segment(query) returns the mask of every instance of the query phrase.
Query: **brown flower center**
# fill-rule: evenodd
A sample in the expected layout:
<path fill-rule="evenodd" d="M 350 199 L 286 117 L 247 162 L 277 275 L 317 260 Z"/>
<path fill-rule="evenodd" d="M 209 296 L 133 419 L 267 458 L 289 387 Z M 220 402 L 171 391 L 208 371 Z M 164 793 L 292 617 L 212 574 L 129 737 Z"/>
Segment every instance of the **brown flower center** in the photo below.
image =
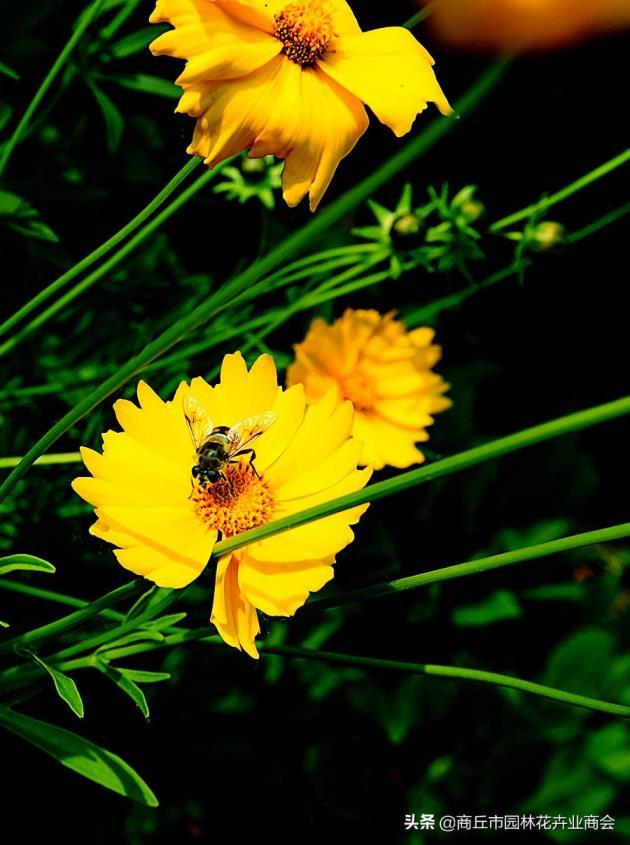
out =
<path fill-rule="evenodd" d="M 369 410 L 374 406 L 377 397 L 371 379 L 360 372 L 355 372 L 341 379 L 341 390 L 345 398 L 351 401 L 357 410 Z"/>
<path fill-rule="evenodd" d="M 209 526 L 220 531 L 224 538 L 228 538 L 265 523 L 271 519 L 273 507 L 273 497 L 264 479 L 258 478 L 249 464 L 228 464 L 224 470 L 226 477 L 210 485 L 206 488 L 196 485 L 192 497 L 197 513 Z"/>
<path fill-rule="evenodd" d="M 304 67 L 311 67 L 324 56 L 330 45 L 334 35 L 331 14 L 322 0 L 302 0 L 302 2 L 288 3 L 275 17 L 275 36 L 284 45 L 282 51 L 288 59 Z"/>

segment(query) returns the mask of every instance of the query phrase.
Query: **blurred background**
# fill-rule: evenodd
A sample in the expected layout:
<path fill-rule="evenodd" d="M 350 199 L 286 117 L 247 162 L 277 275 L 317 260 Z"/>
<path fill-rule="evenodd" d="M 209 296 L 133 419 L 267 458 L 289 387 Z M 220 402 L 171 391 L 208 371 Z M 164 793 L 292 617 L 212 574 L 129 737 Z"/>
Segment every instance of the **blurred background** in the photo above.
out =
<path fill-rule="evenodd" d="M 81 779 L 15 738 L 3 734 L 2 839 L 26 843 L 55 832 L 69 842 L 202 843 L 263 837 L 310 844 L 325 834 L 381 843 L 428 842 L 447 834 L 404 832 L 404 814 L 597 814 L 617 818 L 607 841 L 626 841 L 630 833 L 630 733 L 626 722 L 490 687 L 263 656 L 258 663 L 224 646 L 194 646 L 135 659 L 134 667 L 169 671 L 173 680 L 149 688 L 150 722 L 96 672 L 80 677 L 87 713 L 81 732 L 126 757 L 161 797 L 159 810 L 140 808 Z M 289 621 L 262 619 L 267 640 L 382 658 L 485 668 L 630 705 L 630 543 L 586 549 L 405 594 L 328 611 L 303 610 Z M 148 28 L 149 3 L 131 3 L 131 14 L 114 36 L 93 38 L 80 47 L 14 155 L 3 188 L 27 200 L 33 210 L 28 223 L 0 218 L 4 275 L 1 310 L 6 316 L 127 221 L 182 166 L 193 123 L 173 113 L 178 61 L 152 58 L 145 47 L 160 28 Z M 509 278 L 433 319 L 454 407 L 437 418 L 426 453 L 430 460 L 627 393 L 627 224 L 622 220 L 581 241 L 536 255 L 523 278 Z M 238 269 L 309 218 L 308 209 L 266 208 L 256 197 L 239 204 L 210 184 L 124 263 L 0 361 L 0 455 L 20 455 L 80 397 Z M 622 419 L 432 483 L 372 506 L 352 545 L 339 555 L 331 594 L 628 519 L 628 423 Z M 427 201 L 427 188 L 476 186 L 488 223 L 554 191 L 622 151 L 626 138 L 627 37 L 610 34 L 516 59 L 495 91 L 419 162 L 377 194 L 378 203 L 394 208 L 407 181 L 418 205 Z M 12 500 L 0 505 L 0 552 L 25 551 L 56 563 L 55 589 L 91 599 L 125 580 L 109 548 L 88 536 L 89 508 L 69 490 L 77 465 L 32 468 Z M 0 58 L 22 78 L 0 77 L 0 124 L 13 125 L 68 36 L 82 3 L 48 0 L 20 6 L 3 0 Z M 282 369 L 316 313 L 332 320 L 347 306 L 405 312 L 484 279 L 510 261 L 513 243 L 484 237 L 484 255 L 470 265 L 470 275 L 414 271 L 290 320 L 265 341 Z M 439 80 L 455 101 L 494 59 L 491 54 L 456 48 L 423 23 L 413 31 L 436 58 Z M 623 168 L 550 212 L 571 233 L 627 201 L 627 174 Z M 396 151 L 400 143 L 374 120 L 358 151 L 342 162 L 324 205 Z M 144 376 L 165 397 L 182 377 L 210 374 L 230 346 L 186 353 L 167 365 L 154 365 Z M 363 28 L 401 24 L 418 10 L 403 0 L 382 4 L 366 0 L 354 7 Z M 108 401 L 57 444 L 59 452 L 97 444 L 99 433 L 116 424 Z M 25 628 L 61 614 L 61 610 L 3 591 L 0 610 Z M 315 245 L 320 249 L 352 241 L 351 229 L 372 224 L 371 210 L 363 206 Z M 210 610 L 212 578 L 200 579 L 187 600 L 190 625 L 205 625 Z M 28 712 L 74 728 L 62 704 L 49 693 L 30 704 Z M 598 833 L 528 832 L 528 841 L 590 841 Z M 468 833 L 471 843 L 492 835 Z M 190 341 L 203 341 L 208 325 Z"/>

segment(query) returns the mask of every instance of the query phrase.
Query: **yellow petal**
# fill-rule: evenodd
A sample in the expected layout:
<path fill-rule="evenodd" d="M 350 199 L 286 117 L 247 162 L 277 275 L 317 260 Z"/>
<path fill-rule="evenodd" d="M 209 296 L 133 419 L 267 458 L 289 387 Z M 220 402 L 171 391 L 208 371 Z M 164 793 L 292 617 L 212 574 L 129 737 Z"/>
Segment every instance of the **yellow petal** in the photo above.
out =
<path fill-rule="evenodd" d="M 124 568 L 148 579 L 160 587 L 179 588 L 186 586 L 196 579 L 203 570 L 204 566 L 195 566 L 190 560 L 175 557 L 149 545 L 142 545 L 123 549 L 115 549 L 114 553 L 120 563 Z"/>
<path fill-rule="evenodd" d="M 424 461 L 424 456 L 413 444 L 422 437 L 426 438 L 426 434 L 420 431 L 408 430 L 388 422 L 374 414 L 358 412 L 355 417 L 353 433 L 363 444 L 363 450 L 361 462 L 377 470 L 389 465 L 402 469 Z"/>
<path fill-rule="evenodd" d="M 306 404 L 302 385 L 297 385 L 278 394 L 273 410 L 278 416 L 275 422 L 259 439 L 256 443 L 256 467 L 261 474 L 266 473 L 267 469 L 284 453 L 293 440 L 304 418 Z"/>
<path fill-rule="evenodd" d="M 260 67 L 280 52 L 281 44 L 268 33 L 245 24 L 225 12 L 218 4 L 204 0 L 160 0 L 150 21 L 168 21 L 176 28 L 159 36 L 149 47 L 154 55 L 165 54 L 190 60 L 177 82 L 184 87 L 203 81 L 235 78 L 246 75 Z"/>
<path fill-rule="evenodd" d="M 178 556 L 192 561 L 203 568 L 209 560 L 217 537 L 217 531 L 206 525 L 191 507 L 129 507 L 111 504 L 105 504 L 96 511 L 98 517 L 111 527 L 120 529 L 136 537 L 139 543 L 144 541 L 160 547 Z"/>
<path fill-rule="evenodd" d="M 225 642 L 235 648 L 244 650 L 253 658 L 259 657 L 255 644 L 255 637 L 260 631 L 256 610 L 243 594 L 239 586 L 239 560 L 237 556 L 226 555 L 219 560 L 217 566 L 214 597 L 210 620 L 216 627 Z"/>
<path fill-rule="evenodd" d="M 257 609 L 269 615 L 280 616 L 291 616 L 304 604 L 310 592 L 314 592 L 322 588 L 333 577 L 332 560 L 293 561 L 285 563 L 260 563 L 244 554 L 238 570 L 239 584 L 242 592 Z"/>
<path fill-rule="evenodd" d="M 302 424 L 288 447 L 275 462 L 266 470 L 265 477 L 272 489 L 277 490 L 290 481 L 304 475 L 320 464 L 346 441 L 351 432 L 354 411 L 350 402 L 339 402 L 337 391 L 332 390 L 318 402 L 308 407 Z"/>
<path fill-rule="evenodd" d="M 308 496 L 331 487 L 347 477 L 357 467 L 362 449 L 362 443 L 354 439 L 350 439 L 314 467 L 308 472 L 295 475 L 275 490 L 274 499 L 277 504 L 298 498 Z"/>
<path fill-rule="evenodd" d="M 300 74 L 300 85 L 293 104 L 294 113 L 299 115 L 299 121 L 294 131 L 291 149 L 286 158 L 282 181 L 284 198 L 289 206 L 296 206 L 308 192 L 311 211 L 315 211 L 333 177 L 339 163 L 354 147 L 367 128 L 368 120 L 365 110 L 358 99 L 316 68 L 304 68 Z M 287 103 L 292 94 L 287 90 Z"/>
<path fill-rule="evenodd" d="M 274 32 L 274 15 L 278 13 L 284 4 L 281 0 L 208 0 L 219 6 L 235 19 L 250 26 L 258 28 L 270 33 Z"/>
<path fill-rule="evenodd" d="M 398 137 L 408 133 L 417 114 L 424 110 L 429 102 L 435 103 L 443 114 L 448 114 L 452 111 L 438 83 L 432 68 L 433 60 L 427 52 L 408 31 L 400 27 L 388 27 L 340 39 L 334 52 L 329 52 L 317 65 L 337 82 L 369 106 L 381 122 L 389 126 Z"/>

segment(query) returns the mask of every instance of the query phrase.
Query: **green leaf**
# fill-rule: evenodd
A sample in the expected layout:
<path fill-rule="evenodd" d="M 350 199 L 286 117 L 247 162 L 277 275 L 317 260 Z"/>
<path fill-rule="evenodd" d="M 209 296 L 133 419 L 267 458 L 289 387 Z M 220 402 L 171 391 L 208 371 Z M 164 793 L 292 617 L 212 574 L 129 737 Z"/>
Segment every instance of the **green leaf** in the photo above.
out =
<path fill-rule="evenodd" d="M 37 655 L 33 652 L 25 649 L 25 653 L 35 662 L 49 673 L 52 679 L 58 695 L 80 719 L 84 717 L 84 707 L 83 702 L 77 687 L 73 679 L 54 668 L 50 666 Z"/>
<path fill-rule="evenodd" d="M 178 613 L 169 614 L 158 618 L 146 624 L 145 628 L 156 631 L 161 631 L 165 629 L 176 625 L 187 617 L 187 612 L 180 612 Z"/>
<path fill-rule="evenodd" d="M 136 73 L 138 74 L 131 74 L 101 75 L 100 78 L 107 79 L 107 81 L 136 92 L 158 96 L 171 100 L 177 99 L 181 94 L 181 90 L 173 83 L 167 80 L 147 74 Z"/>
<path fill-rule="evenodd" d="M 0 190 L 0 219 L 10 228 L 27 237 L 57 244 L 59 238 L 42 220 L 36 209 L 28 202 L 18 195 L 8 191 Z"/>
<path fill-rule="evenodd" d="M 452 614 L 452 620 L 457 625 L 466 627 L 481 626 L 519 617 L 522 613 L 519 603 L 512 592 L 505 590 L 497 590 L 485 600 L 479 603 L 455 609 Z"/>
<path fill-rule="evenodd" d="M 603 678 L 608 669 L 609 663 L 615 644 L 615 638 L 610 632 L 595 628 L 585 628 L 572 635 L 558 646 L 552 653 L 542 683 L 595 696 L 601 687 Z"/>
<path fill-rule="evenodd" d="M 40 558 L 26 554 L 16 554 L 0 558 L 0 577 L 16 570 L 31 571 L 36 571 L 50 573 L 55 573 L 56 569 L 54 565 Z"/>
<path fill-rule="evenodd" d="M 104 118 L 106 130 L 106 139 L 107 147 L 110 152 L 115 152 L 119 147 L 124 129 L 125 123 L 124 119 L 119 109 L 107 95 L 98 87 L 92 78 L 87 78 L 87 84 L 95 98 Z"/>
<path fill-rule="evenodd" d="M 118 671 L 130 680 L 136 683 L 155 683 L 170 680 L 172 676 L 170 673 L 162 672 L 156 672 L 145 670 L 137 670 L 129 668 L 116 667 Z"/>
<path fill-rule="evenodd" d="M 160 33 L 155 26 L 151 26 L 142 28 L 123 37 L 112 44 L 110 48 L 111 55 L 117 59 L 122 59 L 135 54 L 146 49 L 151 41 L 153 41 Z"/>
<path fill-rule="evenodd" d="M 165 638 L 159 631 L 142 629 L 125 635 L 111 641 L 101 646 L 97 649 L 97 653 L 109 651 L 115 648 L 119 648 L 135 642 L 150 641 L 162 642 Z"/>
<path fill-rule="evenodd" d="M 0 708 L 0 723 L 8 730 L 44 751 L 63 765 L 106 788 L 140 803 L 156 808 L 159 802 L 154 794 L 144 781 L 126 762 L 116 755 L 80 736 L 55 725 L 32 718 L 6 708 Z"/>
<path fill-rule="evenodd" d="M 143 691 L 138 687 L 134 681 L 130 679 L 128 674 L 110 665 L 103 660 L 96 658 L 96 667 L 107 677 L 117 685 L 124 693 L 128 695 L 140 710 L 147 720 L 150 715 L 148 704 Z"/>
<path fill-rule="evenodd" d="M 3 62 L 0 61 L 0 74 L 16 81 L 20 79 L 19 74 L 14 70 Z"/>

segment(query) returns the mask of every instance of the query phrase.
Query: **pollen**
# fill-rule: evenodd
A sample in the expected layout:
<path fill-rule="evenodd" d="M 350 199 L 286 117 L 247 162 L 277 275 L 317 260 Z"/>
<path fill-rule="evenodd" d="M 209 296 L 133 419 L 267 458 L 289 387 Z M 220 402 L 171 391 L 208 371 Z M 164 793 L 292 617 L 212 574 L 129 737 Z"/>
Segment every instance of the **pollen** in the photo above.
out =
<path fill-rule="evenodd" d="M 289 60 L 303 67 L 310 67 L 323 57 L 329 48 L 334 36 L 331 13 L 322 0 L 302 0 L 302 2 L 289 3 L 275 17 L 275 37 L 283 43 L 283 52 Z"/>
<path fill-rule="evenodd" d="M 356 409 L 365 411 L 373 408 L 377 398 L 374 386 L 371 379 L 359 371 L 356 371 L 341 380 L 340 387 L 345 399 L 350 400 Z"/>
<path fill-rule="evenodd" d="M 196 485 L 191 497 L 196 511 L 208 526 L 221 532 L 222 537 L 228 538 L 268 522 L 271 518 L 273 507 L 273 497 L 263 478 L 257 477 L 250 464 L 229 464 L 225 470 L 226 478 L 218 481 L 205 488 Z"/>

